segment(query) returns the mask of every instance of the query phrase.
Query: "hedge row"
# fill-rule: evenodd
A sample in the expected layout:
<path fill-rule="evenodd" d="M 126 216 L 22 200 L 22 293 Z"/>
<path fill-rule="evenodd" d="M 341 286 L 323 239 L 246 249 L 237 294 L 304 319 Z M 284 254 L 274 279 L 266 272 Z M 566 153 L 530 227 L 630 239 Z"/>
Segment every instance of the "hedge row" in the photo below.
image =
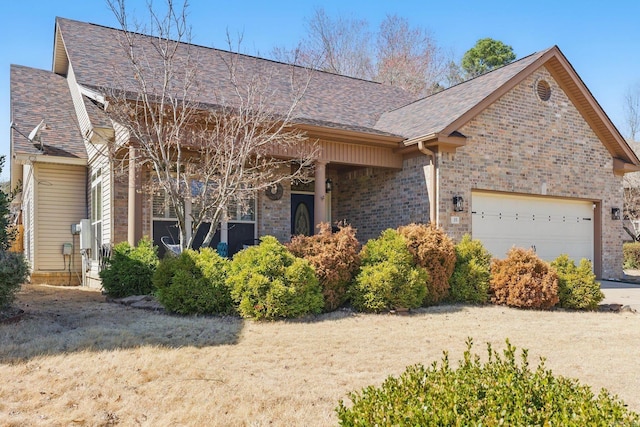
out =
<path fill-rule="evenodd" d="M 354 230 L 351 226 L 340 227 L 335 233 L 325 223 L 314 236 L 296 236 L 286 247 L 270 236 L 263 237 L 260 244 L 242 251 L 231 260 L 224 259 L 211 249 L 196 251 L 188 250 L 179 256 L 158 261 L 156 251 L 150 240 L 142 240 L 136 248 L 123 243 L 116 246 L 106 268 L 100 273 L 106 293 L 116 298 L 136 294 L 155 293 L 167 311 L 183 314 L 230 314 L 236 312 L 245 317 L 268 319 L 296 317 L 332 310 L 350 303 L 357 311 L 376 312 L 404 310 L 446 302 L 483 304 L 488 302 L 522 308 L 548 309 L 557 305 L 563 308 L 593 310 L 603 298 L 589 261 L 583 260 L 577 265 L 564 254 L 550 264 L 539 259 L 533 251 L 513 247 L 505 259 L 493 259 L 480 241 L 465 236 L 457 245 L 440 229 L 432 225 L 411 224 L 395 230 L 389 229 L 360 249 Z"/>

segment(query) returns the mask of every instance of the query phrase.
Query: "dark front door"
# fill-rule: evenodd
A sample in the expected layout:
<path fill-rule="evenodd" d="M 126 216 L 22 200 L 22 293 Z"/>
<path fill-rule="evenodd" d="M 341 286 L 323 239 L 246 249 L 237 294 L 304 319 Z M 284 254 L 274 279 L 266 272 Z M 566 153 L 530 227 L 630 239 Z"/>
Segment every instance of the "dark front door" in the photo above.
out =
<path fill-rule="evenodd" d="M 313 226 L 314 222 L 314 195 L 302 194 L 291 194 L 291 235 L 297 235 L 301 234 L 309 236 L 313 234 L 314 230 Z"/>

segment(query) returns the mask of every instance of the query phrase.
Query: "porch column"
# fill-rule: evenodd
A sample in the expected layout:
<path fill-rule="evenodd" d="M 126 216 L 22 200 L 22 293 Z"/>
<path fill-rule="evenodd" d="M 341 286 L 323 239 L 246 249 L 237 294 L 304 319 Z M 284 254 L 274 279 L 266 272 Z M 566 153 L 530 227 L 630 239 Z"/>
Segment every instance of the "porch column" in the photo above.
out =
<path fill-rule="evenodd" d="M 128 194 L 128 243 L 133 246 L 142 238 L 142 198 L 140 190 L 141 186 L 140 169 L 137 165 L 137 155 L 135 147 L 130 146 L 129 151 L 129 167 Z"/>
<path fill-rule="evenodd" d="M 318 161 L 315 164 L 314 212 L 314 225 L 313 234 L 315 234 L 317 230 L 317 225 L 326 221 L 326 162 Z"/>
<path fill-rule="evenodd" d="M 192 202 L 190 198 L 187 198 L 184 203 L 185 237 L 187 241 L 182 242 L 182 247 L 186 247 L 187 243 L 192 237 Z M 179 237 L 182 239 L 182 235 Z"/>

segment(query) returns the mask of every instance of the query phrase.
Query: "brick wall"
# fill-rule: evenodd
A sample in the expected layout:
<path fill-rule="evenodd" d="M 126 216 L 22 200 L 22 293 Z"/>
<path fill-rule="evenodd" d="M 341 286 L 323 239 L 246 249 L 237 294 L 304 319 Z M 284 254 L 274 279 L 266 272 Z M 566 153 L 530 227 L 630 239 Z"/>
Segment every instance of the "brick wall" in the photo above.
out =
<path fill-rule="evenodd" d="M 620 221 L 611 220 L 611 207 L 622 207 L 622 191 L 621 178 L 614 175 L 611 155 L 546 69 L 542 67 L 461 128 L 460 132 L 468 137 L 466 146 L 458 149 L 455 154 L 439 153 L 439 201 L 440 223 L 455 240 L 471 230 L 470 202 L 472 189 L 490 190 L 585 199 L 592 201 L 601 201 L 602 251 L 602 278 L 622 277 L 622 227 Z M 465 201 L 465 211 L 457 214 L 460 218 L 460 224 L 450 224 L 453 206 L 451 200 L 454 195 L 462 195 Z M 536 82 L 542 78 L 551 84 L 551 98 L 545 102 L 540 100 L 535 93 Z"/>
<path fill-rule="evenodd" d="M 275 237 L 281 242 L 286 242 L 290 240 L 291 234 L 291 186 L 289 182 L 283 182 L 283 196 L 278 200 L 271 200 L 266 196 L 264 191 L 258 192 L 257 199 L 257 218 L 258 236 L 271 235 Z"/>
<path fill-rule="evenodd" d="M 369 239 L 377 237 L 383 230 L 415 222 L 427 223 L 429 219 L 429 202 L 425 174 L 429 159 L 423 155 L 404 160 L 402 170 L 390 170 L 375 168 L 369 168 L 341 173 L 333 180 L 334 188 L 332 204 L 334 222 L 344 220 L 356 228 L 359 241 L 364 243 Z"/>

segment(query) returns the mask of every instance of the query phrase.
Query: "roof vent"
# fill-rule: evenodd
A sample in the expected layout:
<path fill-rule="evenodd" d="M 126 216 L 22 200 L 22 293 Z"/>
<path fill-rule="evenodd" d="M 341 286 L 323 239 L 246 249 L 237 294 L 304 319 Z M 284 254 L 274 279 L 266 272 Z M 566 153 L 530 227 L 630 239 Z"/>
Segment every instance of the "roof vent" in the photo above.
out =
<path fill-rule="evenodd" d="M 545 80 L 539 80 L 536 85 L 536 92 L 539 99 L 543 101 L 547 101 L 550 99 L 551 93 L 551 88 L 549 83 Z"/>

